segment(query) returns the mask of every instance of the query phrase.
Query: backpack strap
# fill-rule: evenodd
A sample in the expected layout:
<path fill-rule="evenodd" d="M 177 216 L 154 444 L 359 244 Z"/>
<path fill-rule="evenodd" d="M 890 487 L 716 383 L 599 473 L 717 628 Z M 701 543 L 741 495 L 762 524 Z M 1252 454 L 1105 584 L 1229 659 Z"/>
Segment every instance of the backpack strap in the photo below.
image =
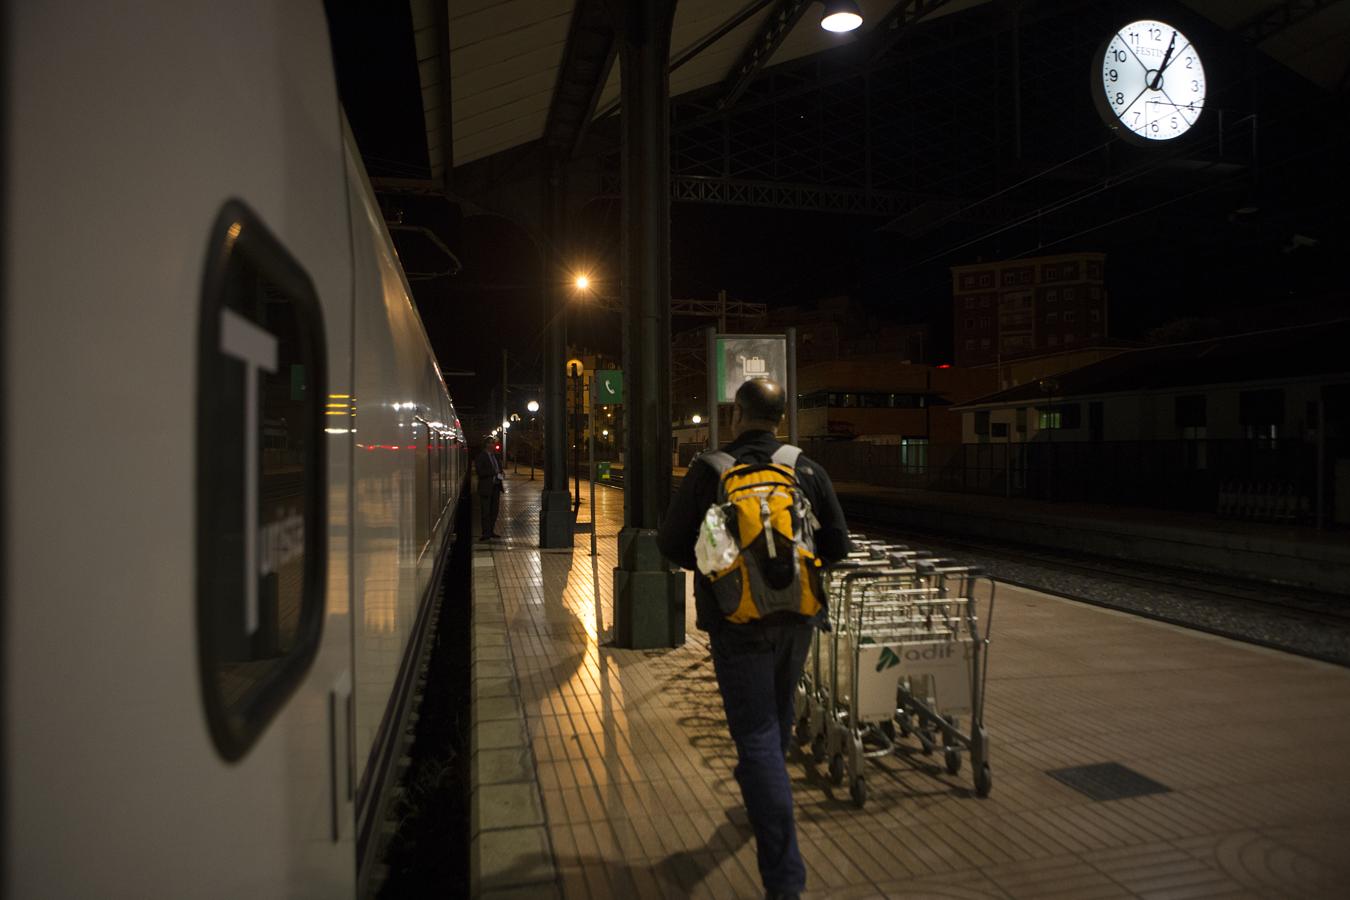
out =
<path fill-rule="evenodd" d="M 710 450 L 699 455 L 698 460 L 704 462 L 714 471 L 717 481 L 716 502 L 720 504 L 726 500 L 723 490 L 722 480 L 725 475 L 736 463 L 735 458 L 730 454 L 720 450 Z"/>
<path fill-rule="evenodd" d="M 795 470 L 797 461 L 802 452 L 800 448 L 793 445 L 783 444 L 773 454 L 770 461 L 775 464 L 779 464 Z"/>
<path fill-rule="evenodd" d="M 774 453 L 771 458 L 772 463 L 783 465 L 793 469 L 795 475 L 797 463 L 802 453 L 802 449 L 794 445 L 782 444 Z M 820 523 L 813 510 L 809 501 L 804 495 L 799 495 L 802 502 L 802 516 L 809 530 L 813 531 L 820 527 Z"/>
<path fill-rule="evenodd" d="M 719 478 L 737 463 L 735 458 L 725 451 L 714 450 L 700 454 L 698 459 L 711 467 Z"/>

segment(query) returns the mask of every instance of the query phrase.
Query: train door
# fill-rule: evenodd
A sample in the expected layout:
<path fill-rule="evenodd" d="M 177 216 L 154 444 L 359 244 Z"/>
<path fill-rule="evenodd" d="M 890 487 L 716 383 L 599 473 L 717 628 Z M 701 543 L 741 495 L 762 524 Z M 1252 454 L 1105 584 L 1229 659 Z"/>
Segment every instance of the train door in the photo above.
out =
<path fill-rule="evenodd" d="M 4 111 L 4 433 L 4 890 L 10 896 L 347 897 L 354 884 L 349 525 L 352 409 L 350 251 L 339 109 L 322 6 L 283 0 L 147 0 L 138 4 L 9 3 L 0 36 L 9 68 Z"/>

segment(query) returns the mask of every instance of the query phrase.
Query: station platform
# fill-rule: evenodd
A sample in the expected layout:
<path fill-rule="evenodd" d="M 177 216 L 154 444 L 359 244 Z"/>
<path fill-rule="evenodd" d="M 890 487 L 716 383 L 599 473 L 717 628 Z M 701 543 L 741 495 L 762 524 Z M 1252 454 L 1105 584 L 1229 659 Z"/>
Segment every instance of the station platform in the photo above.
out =
<path fill-rule="evenodd" d="M 900 755 L 870 764 L 868 805 L 859 811 L 820 767 L 795 750 L 788 757 L 810 897 L 1080 898 L 1342 897 L 1350 874 L 1350 670 L 1016 588 L 1000 585 L 993 626 L 986 720 L 991 736 L 992 793 L 977 799 L 966 770 L 948 777 L 938 756 Z M 704 637 L 689 620 L 685 645 L 667 650 L 629 651 L 608 648 L 599 637 L 612 621 L 611 573 L 622 514 L 622 492 L 597 489 L 598 560 L 589 556 L 589 535 L 580 533 L 571 552 L 537 549 L 540 480 L 510 477 L 499 528 L 506 540 L 474 544 L 472 891 L 484 898 L 752 898 L 762 896 L 751 836 L 732 771 L 735 762 Z M 1163 791 L 1121 799 L 1092 799 L 1047 774 L 1054 769 L 1116 762 L 1158 783 Z M 598 619 L 592 593 L 594 571 L 602 588 Z"/>

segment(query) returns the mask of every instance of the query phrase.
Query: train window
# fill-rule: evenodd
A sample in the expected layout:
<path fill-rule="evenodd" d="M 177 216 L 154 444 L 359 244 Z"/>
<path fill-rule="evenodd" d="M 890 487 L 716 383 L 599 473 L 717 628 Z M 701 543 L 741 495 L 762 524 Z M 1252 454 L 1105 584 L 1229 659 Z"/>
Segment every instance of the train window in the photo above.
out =
<path fill-rule="evenodd" d="M 304 270 L 250 210 L 235 200 L 224 205 L 211 234 L 201 299 L 197 397 L 197 640 L 202 694 L 209 730 L 218 751 L 227 761 L 242 758 L 299 683 L 318 649 L 323 617 L 326 563 L 326 438 L 328 406 L 342 406 L 334 418 L 347 433 L 351 398 L 327 394 L 322 314 L 312 282 Z"/>

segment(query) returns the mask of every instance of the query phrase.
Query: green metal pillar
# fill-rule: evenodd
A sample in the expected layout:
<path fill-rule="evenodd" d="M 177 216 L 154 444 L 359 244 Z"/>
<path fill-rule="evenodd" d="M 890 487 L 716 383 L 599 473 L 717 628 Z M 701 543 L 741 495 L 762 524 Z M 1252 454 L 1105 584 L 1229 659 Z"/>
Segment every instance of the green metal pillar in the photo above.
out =
<path fill-rule="evenodd" d="M 544 487 L 541 497 L 540 524 L 540 548 L 569 548 L 573 546 L 574 514 L 569 501 L 566 465 L 566 421 L 564 371 L 566 361 L 564 309 L 567 301 L 563 279 L 564 263 L 560 253 L 565 226 L 564 203 L 565 193 L 563 161 L 555 156 L 550 159 L 543 196 L 544 216 L 547 232 L 544 286 L 545 346 L 543 366 L 543 405 L 541 409 L 545 432 Z"/>
<path fill-rule="evenodd" d="M 672 568 L 656 547 L 656 530 L 671 498 L 671 432 L 669 387 L 670 325 L 669 53 L 675 0 L 615 0 L 622 84 L 622 189 L 624 369 L 629 391 L 625 408 L 628 437 L 625 464 L 625 523 L 618 540 L 618 566 L 614 569 L 615 645 L 627 648 L 676 647 L 684 642 L 685 573 Z"/>

